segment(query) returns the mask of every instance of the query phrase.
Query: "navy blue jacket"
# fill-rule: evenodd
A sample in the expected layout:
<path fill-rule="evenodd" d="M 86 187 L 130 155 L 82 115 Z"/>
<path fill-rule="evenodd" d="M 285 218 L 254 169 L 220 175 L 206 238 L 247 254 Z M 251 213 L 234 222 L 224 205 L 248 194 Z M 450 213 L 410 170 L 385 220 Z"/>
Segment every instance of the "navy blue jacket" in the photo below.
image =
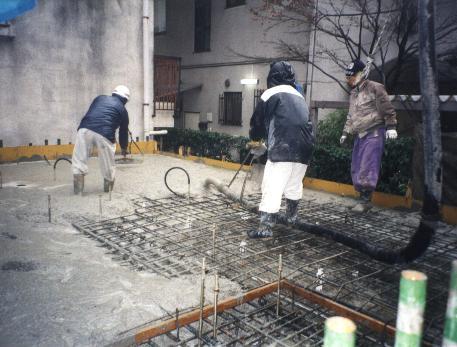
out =
<path fill-rule="evenodd" d="M 78 129 L 85 128 L 93 131 L 105 137 L 113 143 L 115 143 L 115 133 L 118 127 L 119 129 L 119 142 L 122 149 L 126 149 L 128 145 L 128 128 L 129 122 L 128 113 L 125 107 L 125 104 L 127 100 L 117 95 L 108 96 L 104 95 L 100 95 L 94 99 L 87 112 L 81 121 Z"/>

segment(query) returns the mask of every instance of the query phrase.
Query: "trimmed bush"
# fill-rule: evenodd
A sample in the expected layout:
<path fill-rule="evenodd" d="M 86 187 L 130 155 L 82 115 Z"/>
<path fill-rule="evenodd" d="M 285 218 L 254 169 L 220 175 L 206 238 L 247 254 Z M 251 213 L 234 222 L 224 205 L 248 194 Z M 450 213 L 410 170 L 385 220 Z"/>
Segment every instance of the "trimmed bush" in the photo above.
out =
<path fill-rule="evenodd" d="M 339 144 L 347 113 L 342 109 L 331 114 L 323 121 L 319 121 L 317 143 L 307 172 L 307 176 L 341 183 L 352 184 L 350 172 L 352 148 L 352 137 L 348 138 L 344 146 Z M 242 136 L 234 136 L 213 132 L 208 132 L 185 129 L 169 128 L 168 135 L 163 138 L 163 150 L 177 152 L 180 146 L 191 147 L 191 155 L 206 157 L 240 163 L 247 154 L 246 144 L 250 139 Z M 394 141 L 387 141 L 385 147 L 377 190 L 383 192 L 404 195 L 412 176 L 412 159 L 414 144 L 414 138 L 402 137 Z"/>
<path fill-rule="evenodd" d="M 246 143 L 250 140 L 246 137 L 240 136 L 234 136 L 213 132 L 209 132 L 187 129 L 168 128 L 168 136 L 164 136 L 163 143 L 164 151 L 178 152 L 179 146 L 190 147 L 192 155 L 206 157 L 219 160 L 223 159 L 232 162 L 238 162 L 242 161 L 248 152 L 246 149 Z"/>

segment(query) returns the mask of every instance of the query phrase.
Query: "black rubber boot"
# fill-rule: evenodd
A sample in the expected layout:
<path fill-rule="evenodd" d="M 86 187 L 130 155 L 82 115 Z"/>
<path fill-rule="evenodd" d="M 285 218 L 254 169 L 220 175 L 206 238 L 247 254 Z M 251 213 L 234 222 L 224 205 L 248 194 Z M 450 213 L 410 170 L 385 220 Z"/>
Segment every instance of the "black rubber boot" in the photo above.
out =
<path fill-rule="evenodd" d="M 259 227 L 257 230 L 253 230 L 248 232 L 248 237 L 251 238 L 268 238 L 273 236 L 273 232 L 272 229 L 276 223 L 276 214 L 273 214 L 261 211 L 260 214 L 260 222 Z"/>
<path fill-rule="evenodd" d="M 81 194 L 83 193 L 84 185 L 84 175 L 80 174 L 74 174 L 74 194 Z"/>
<path fill-rule="evenodd" d="M 286 216 L 288 225 L 293 225 L 296 223 L 297 219 L 297 215 L 299 200 L 296 200 L 286 199 Z"/>
<path fill-rule="evenodd" d="M 371 200 L 372 195 L 372 191 L 365 191 L 365 190 L 360 192 L 360 202 L 351 209 L 354 212 L 364 213 L 369 211 L 372 207 Z"/>
<path fill-rule="evenodd" d="M 108 192 L 107 193 L 111 190 L 112 192 L 114 184 L 114 180 L 112 181 L 110 181 L 106 179 L 104 179 L 104 192 Z"/>

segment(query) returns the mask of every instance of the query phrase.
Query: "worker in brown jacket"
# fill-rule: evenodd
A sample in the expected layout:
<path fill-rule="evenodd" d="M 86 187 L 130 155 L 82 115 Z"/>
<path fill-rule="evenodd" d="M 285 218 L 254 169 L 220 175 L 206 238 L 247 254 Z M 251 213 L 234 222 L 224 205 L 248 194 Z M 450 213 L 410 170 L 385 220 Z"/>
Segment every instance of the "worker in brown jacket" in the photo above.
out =
<path fill-rule="evenodd" d="M 396 124 L 396 112 L 390 101 L 384 86 L 379 83 L 365 79 L 365 64 L 359 60 L 354 60 L 346 69 L 347 84 L 351 87 L 349 114 L 340 140 L 341 145 L 346 139 L 349 133 L 355 135 L 351 166 L 351 174 L 354 187 L 360 194 L 360 203 L 355 206 L 353 210 L 359 212 L 365 212 L 371 208 L 371 196 L 376 187 L 379 175 L 385 139 L 397 139 Z"/>

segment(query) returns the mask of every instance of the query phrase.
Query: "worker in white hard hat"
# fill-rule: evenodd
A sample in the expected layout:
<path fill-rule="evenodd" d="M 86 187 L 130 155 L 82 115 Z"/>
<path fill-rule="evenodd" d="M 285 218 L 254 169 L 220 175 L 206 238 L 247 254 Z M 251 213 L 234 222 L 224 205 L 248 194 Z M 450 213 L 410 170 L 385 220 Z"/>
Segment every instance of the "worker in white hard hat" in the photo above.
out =
<path fill-rule="evenodd" d="M 129 118 L 125 105 L 128 101 L 130 97 L 130 90 L 125 86 L 119 85 L 113 91 L 111 96 L 103 95 L 98 96 L 94 99 L 87 112 L 81 121 L 78 129 L 72 159 L 72 170 L 74 177 L 74 194 L 82 193 L 84 188 L 84 177 L 88 172 L 88 160 L 93 147 L 97 148 L 101 172 L 104 178 L 104 191 L 109 192 L 113 188 L 115 176 L 115 153 L 116 147 L 115 132 L 119 127 L 119 141 L 123 156 L 127 154 L 128 138 L 128 132 Z"/>

